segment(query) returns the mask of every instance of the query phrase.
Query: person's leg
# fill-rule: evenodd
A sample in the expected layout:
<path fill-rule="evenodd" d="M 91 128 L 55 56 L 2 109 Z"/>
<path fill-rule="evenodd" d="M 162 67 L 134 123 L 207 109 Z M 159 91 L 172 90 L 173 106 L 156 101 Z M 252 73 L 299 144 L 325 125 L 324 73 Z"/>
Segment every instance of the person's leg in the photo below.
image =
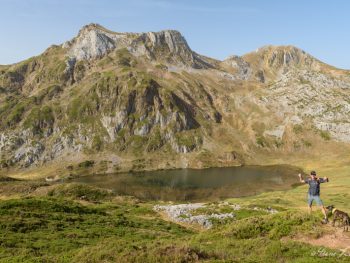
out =
<path fill-rule="evenodd" d="M 310 216 L 312 212 L 312 205 L 311 203 L 308 207 L 308 212 Z"/>
<path fill-rule="evenodd" d="M 325 219 L 327 219 L 328 215 L 327 217 L 327 213 L 325 208 L 322 204 L 321 209 L 321 210 L 323 214 Z"/>
<path fill-rule="evenodd" d="M 322 201 L 319 196 L 315 196 L 315 198 L 314 198 L 317 204 L 321 209 L 322 213 L 324 216 L 324 222 L 327 223 L 328 221 L 327 213 Z"/>
<path fill-rule="evenodd" d="M 311 215 L 312 209 L 312 204 L 313 200 L 312 196 L 308 195 L 308 211 L 309 215 Z"/>

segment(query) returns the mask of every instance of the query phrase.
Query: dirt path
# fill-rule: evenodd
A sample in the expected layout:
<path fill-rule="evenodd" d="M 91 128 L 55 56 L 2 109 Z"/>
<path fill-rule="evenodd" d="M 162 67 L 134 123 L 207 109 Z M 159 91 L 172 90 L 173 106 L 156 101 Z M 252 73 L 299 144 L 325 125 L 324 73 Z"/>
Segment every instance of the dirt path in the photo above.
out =
<path fill-rule="evenodd" d="M 314 246 L 321 246 L 333 249 L 337 249 L 350 254 L 350 231 L 348 232 L 343 232 L 343 228 L 335 227 L 330 226 L 332 225 L 326 225 L 328 226 L 324 226 L 325 234 L 318 238 L 314 238 L 307 236 L 297 236 L 293 238 L 292 239 L 292 240 L 310 244 Z"/>

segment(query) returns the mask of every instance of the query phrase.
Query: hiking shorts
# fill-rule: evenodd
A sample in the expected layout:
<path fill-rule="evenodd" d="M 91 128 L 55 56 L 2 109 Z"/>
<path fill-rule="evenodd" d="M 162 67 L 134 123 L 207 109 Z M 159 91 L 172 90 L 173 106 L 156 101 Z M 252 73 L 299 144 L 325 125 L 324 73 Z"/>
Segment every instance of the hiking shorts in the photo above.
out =
<path fill-rule="evenodd" d="M 322 200 L 321 200 L 319 195 L 312 195 L 308 194 L 308 205 L 311 206 L 313 202 L 314 201 L 315 201 L 317 205 L 322 206 L 323 206 L 323 204 Z"/>

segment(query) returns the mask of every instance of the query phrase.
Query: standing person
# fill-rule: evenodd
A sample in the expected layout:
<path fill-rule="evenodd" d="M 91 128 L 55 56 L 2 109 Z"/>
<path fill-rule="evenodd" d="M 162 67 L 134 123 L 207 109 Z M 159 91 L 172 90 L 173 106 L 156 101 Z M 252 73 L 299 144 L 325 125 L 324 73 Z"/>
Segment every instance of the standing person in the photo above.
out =
<path fill-rule="evenodd" d="M 311 171 L 310 176 L 311 177 L 304 180 L 301 174 L 298 175 L 299 177 L 300 182 L 304 183 L 309 185 L 308 196 L 308 203 L 309 213 L 311 213 L 312 209 L 312 205 L 313 201 L 315 201 L 317 205 L 321 207 L 322 212 L 324 216 L 324 218 L 322 221 L 323 223 L 327 223 L 328 221 L 326 210 L 321 199 L 320 198 L 320 184 L 326 182 L 330 181 L 327 177 L 321 178 L 317 178 L 316 175 L 316 171 Z"/>

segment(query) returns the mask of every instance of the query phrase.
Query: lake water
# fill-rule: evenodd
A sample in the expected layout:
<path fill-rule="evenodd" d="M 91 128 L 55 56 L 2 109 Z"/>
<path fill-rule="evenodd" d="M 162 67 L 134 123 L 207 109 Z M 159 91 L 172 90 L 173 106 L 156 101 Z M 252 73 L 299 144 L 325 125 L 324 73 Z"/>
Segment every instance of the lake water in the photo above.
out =
<path fill-rule="evenodd" d="M 73 179 L 74 182 L 84 183 L 95 186 L 112 190 L 118 194 L 123 195 L 131 195 L 143 200 L 185 201 L 209 201 L 232 197 L 239 197 L 253 195 L 266 191 L 279 190 L 286 190 L 291 188 L 298 183 L 298 179 L 297 174 L 302 171 L 298 168 L 292 166 L 282 165 L 277 165 L 273 166 L 251 166 L 220 168 L 212 168 L 199 170 L 191 169 L 164 170 L 147 172 L 118 174 L 100 175 L 92 175 Z"/>

